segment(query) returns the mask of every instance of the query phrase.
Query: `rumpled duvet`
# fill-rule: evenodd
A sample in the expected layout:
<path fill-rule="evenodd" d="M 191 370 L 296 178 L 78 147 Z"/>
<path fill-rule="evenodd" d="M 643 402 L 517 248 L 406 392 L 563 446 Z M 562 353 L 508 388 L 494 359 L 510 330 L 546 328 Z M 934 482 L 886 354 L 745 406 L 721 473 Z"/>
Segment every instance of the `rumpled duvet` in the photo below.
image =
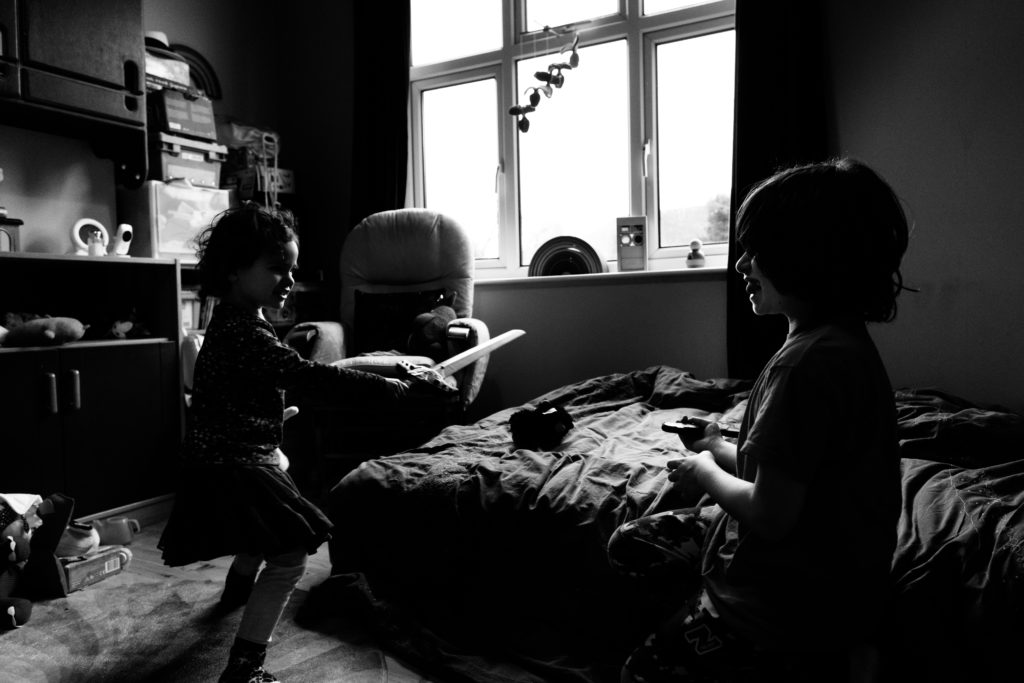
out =
<path fill-rule="evenodd" d="M 617 681 L 620 663 L 664 611 L 666 595 L 649 592 L 611 570 L 604 554 L 609 536 L 622 523 L 652 511 L 698 504 L 697 494 L 666 493 L 665 462 L 679 453 L 678 436 L 661 431 L 663 422 L 688 414 L 739 425 L 749 384 L 735 379 L 701 379 L 669 366 L 654 367 L 577 382 L 469 425 L 453 425 L 419 448 L 366 462 L 343 478 L 331 493 L 330 515 L 337 529 L 329 547 L 337 585 L 359 586 L 360 594 L 344 596 L 346 609 L 359 602 L 398 655 L 451 681 Z M 892 680 L 999 680 L 1007 671 L 1021 636 L 1024 535 L 1024 426 L 1020 417 L 998 408 L 983 408 L 935 390 L 904 390 L 896 393 L 900 423 L 905 501 L 893 571 L 893 601 L 886 634 L 878 634 Z M 544 400 L 564 407 L 575 423 L 560 445 L 550 450 L 516 449 L 507 424 L 512 413 Z M 329 589 L 326 581 L 321 599 L 338 594 Z"/>

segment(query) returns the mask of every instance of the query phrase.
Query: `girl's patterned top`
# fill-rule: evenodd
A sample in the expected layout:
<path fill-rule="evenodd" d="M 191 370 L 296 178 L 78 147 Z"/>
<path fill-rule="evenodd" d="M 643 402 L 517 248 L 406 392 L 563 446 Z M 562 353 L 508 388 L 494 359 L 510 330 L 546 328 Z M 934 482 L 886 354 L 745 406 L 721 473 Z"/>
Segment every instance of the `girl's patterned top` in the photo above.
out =
<path fill-rule="evenodd" d="M 286 389 L 321 398 L 339 398 L 343 392 L 359 391 L 362 398 L 385 398 L 392 395 L 386 380 L 377 375 L 305 360 L 293 349 L 281 342 L 270 322 L 223 302 L 216 307 L 196 361 L 189 426 L 182 449 L 183 457 L 189 461 L 214 464 L 280 464 L 276 451 L 282 441 Z"/>

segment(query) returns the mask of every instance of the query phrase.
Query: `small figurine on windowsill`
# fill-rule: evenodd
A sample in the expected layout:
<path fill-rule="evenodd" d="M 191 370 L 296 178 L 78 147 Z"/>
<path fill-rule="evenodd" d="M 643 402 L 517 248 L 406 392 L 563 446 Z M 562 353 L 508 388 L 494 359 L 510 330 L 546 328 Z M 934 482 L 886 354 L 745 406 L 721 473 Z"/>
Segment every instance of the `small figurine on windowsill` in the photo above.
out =
<path fill-rule="evenodd" d="M 695 239 L 690 242 L 690 251 L 687 256 L 686 263 L 687 267 L 703 267 L 705 264 L 705 257 L 702 251 L 702 243 L 700 239 Z"/>

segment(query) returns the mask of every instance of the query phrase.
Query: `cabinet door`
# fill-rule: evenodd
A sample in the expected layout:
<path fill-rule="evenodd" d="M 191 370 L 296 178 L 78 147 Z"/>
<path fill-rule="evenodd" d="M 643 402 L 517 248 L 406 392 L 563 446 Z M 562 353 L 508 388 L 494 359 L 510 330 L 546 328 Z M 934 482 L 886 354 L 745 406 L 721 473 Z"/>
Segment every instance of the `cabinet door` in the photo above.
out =
<path fill-rule="evenodd" d="M 174 351 L 175 343 L 113 346 L 62 351 L 60 374 L 65 436 L 64 448 L 67 467 L 67 493 L 76 500 L 76 514 L 90 514 L 171 492 L 173 488 L 172 474 L 180 435 L 178 416 L 180 399 L 174 365 L 165 362 L 167 353 Z"/>
<path fill-rule="evenodd" d="M 58 399 L 58 364 L 56 351 L 0 352 L 0 376 L 8 390 L 0 393 L 0 433 L 2 437 L 0 448 L 0 487 L 7 493 L 27 493 L 45 496 L 65 490 L 64 468 L 61 450 L 61 426 Z"/>
<path fill-rule="evenodd" d="M 32 0 L 20 3 L 23 14 L 20 18 L 20 30 L 23 40 L 19 47 L 22 62 L 72 74 L 136 93 L 143 92 L 144 64 L 144 43 L 141 0 Z"/>

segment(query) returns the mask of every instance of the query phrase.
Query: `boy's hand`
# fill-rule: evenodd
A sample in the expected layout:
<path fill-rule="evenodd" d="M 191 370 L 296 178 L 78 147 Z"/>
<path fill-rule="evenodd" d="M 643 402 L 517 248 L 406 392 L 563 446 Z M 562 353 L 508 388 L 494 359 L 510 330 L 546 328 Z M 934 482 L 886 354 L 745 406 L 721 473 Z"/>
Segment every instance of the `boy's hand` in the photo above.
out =
<path fill-rule="evenodd" d="M 722 438 L 721 430 L 717 423 L 713 421 L 709 421 L 702 432 L 696 429 L 692 430 L 692 433 L 680 433 L 679 437 L 686 449 L 695 453 L 711 449 L 715 441 Z"/>
<path fill-rule="evenodd" d="M 385 379 L 389 386 L 392 397 L 397 398 L 402 398 L 406 396 L 409 390 L 409 383 L 401 379 L 389 377 Z"/>
<path fill-rule="evenodd" d="M 675 488 L 685 495 L 692 494 L 698 496 L 704 492 L 697 478 L 698 470 L 703 467 L 716 465 L 711 451 L 703 450 L 692 455 L 688 455 L 680 459 L 671 460 L 666 463 L 666 467 L 669 471 L 668 478 Z"/>

